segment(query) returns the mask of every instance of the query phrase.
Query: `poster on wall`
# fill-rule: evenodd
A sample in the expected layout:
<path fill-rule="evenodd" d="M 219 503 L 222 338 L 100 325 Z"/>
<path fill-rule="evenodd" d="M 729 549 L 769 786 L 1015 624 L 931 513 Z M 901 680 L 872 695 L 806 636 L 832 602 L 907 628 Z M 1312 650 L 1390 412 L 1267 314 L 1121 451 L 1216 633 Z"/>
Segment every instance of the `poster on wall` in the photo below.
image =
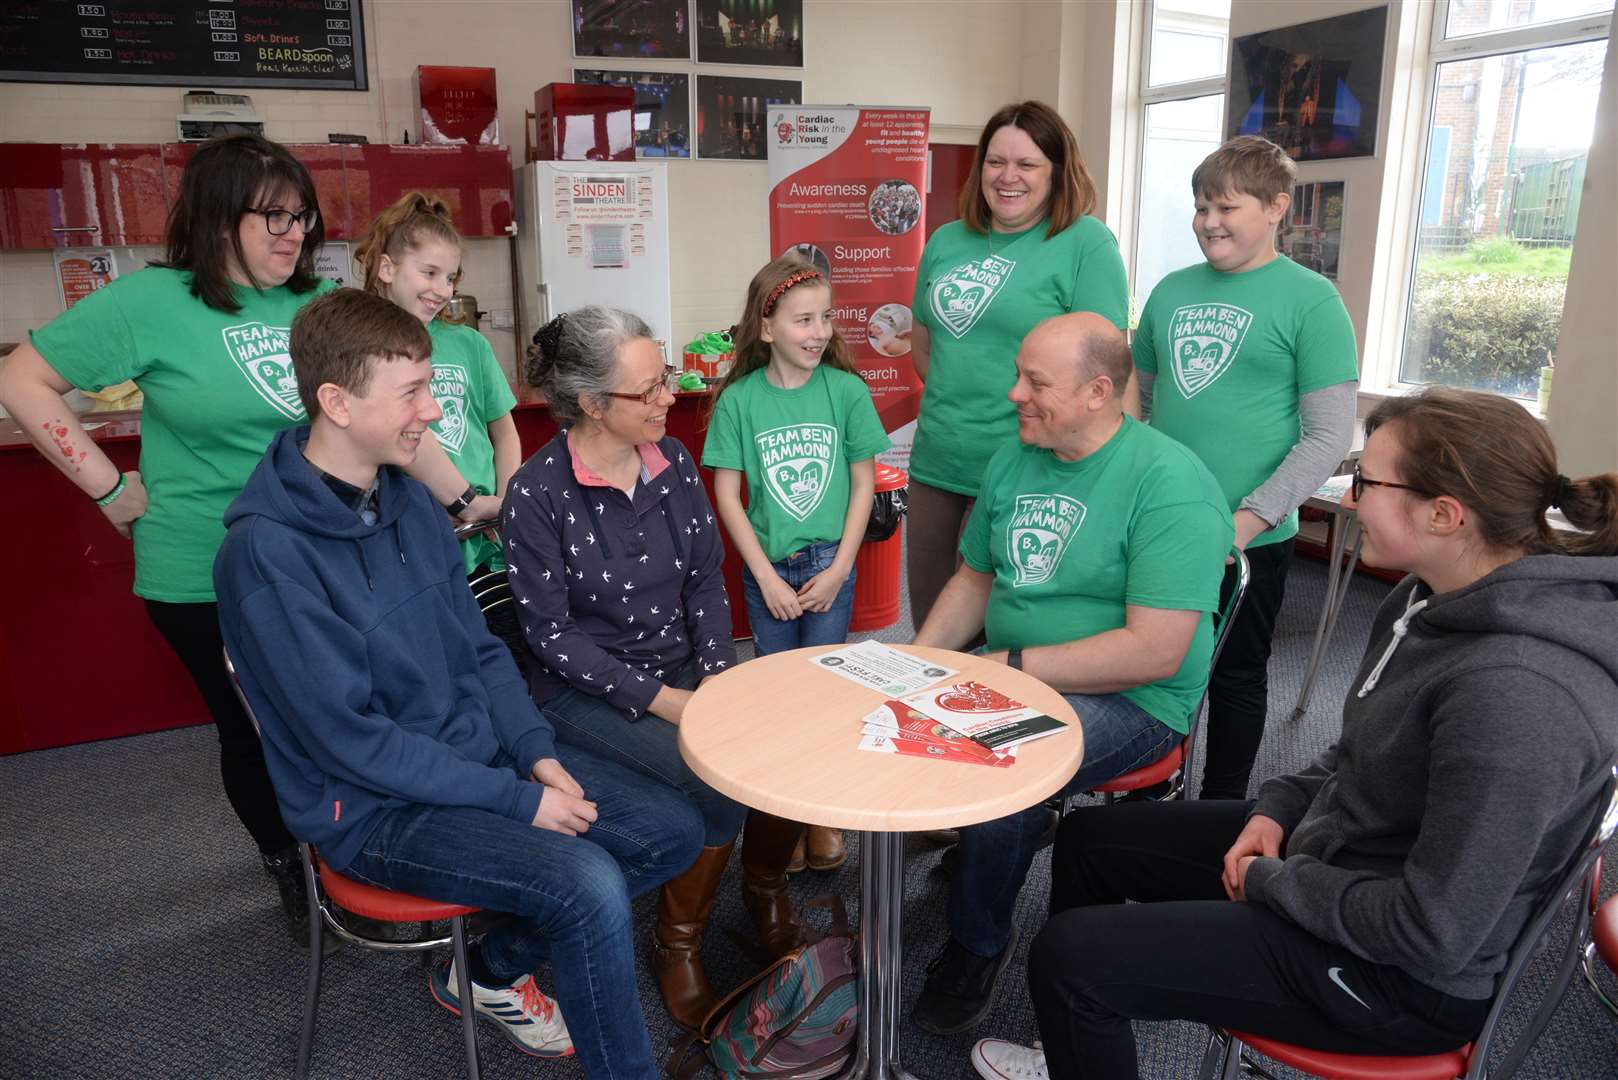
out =
<path fill-rule="evenodd" d="M 695 0 L 697 36 L 697 62 L 702 63 L 737 64 L 785 67 L 803 67 L 804 0 Z"/>
<path fill-rule="evenodd" d="M 687 73 L 585 68 L 574 68 L 574 82 L 630 87 L 635 93 L 634 120 L 636 151 L 638 158 L 690 158 L 693 148 L 690 133 L 690 77 Z"/>
<path fill-rule="evenodd" d="M 698 156 L 705 159 L 762 160 L 766 158 L 766 113 L 774 105 L 797 105 L 802 99 L 802 82 L 793 80 L 749 78 L 698 74 L 697 79 L 697 108 Z"/>
<path fill-rule="evenodd" d="M 848 106 L 771 107 L 766 121 L 770 180 L 769 209 L 771 251 L 781 255 L 794 250 L 827 275 L 832 285 L 835 324 L 872 392 L 880 417 L 894 444 L 879 460 L 907 468 L 920 390 L 909 349 L 913 318 L 909 306 L 924 242 L 929 112 L 923 108 L 863 108 Z"/>
<path fill-rule="evenodd" d="M 1375 153 L 1388 10 L 1386 6 L 1234 38 L 1232 49 L 1226 123 L 1226 135 L 1258 134 L 1279 144 L 1297 161 L 1369 156 Z"/>
<path fill-rule="evenodd" d="M 95 291 L 104 288 L 119 276 L 115 254 L 111 249 L 68 248 L 54 251 L 54 265 L 64 312 Z"/>
<path fill-rule="evenodd" d="M 687 0 L 569 0 L 574 55 L 578 57 L 614 57 L 630 59 L 689 59 L 691 55 L 688 21 Z"/>
<path fill-rule="evenodd" d="M 315 255 L 315 272 L 317 276 L 333 281 L 339 288 L 351 283 L 363 285 L 363 273 L 356 273 L 351 259 L 350 246 L 347 242 L 330 242 L 317 247 Z"/>
<path fill-rule="evenodd" d="M 1335 283 L 1338 279 L 1345 197 L 1345 181 L 1320 181 L 1295 184 L 1291 193 L 1291 201 L 1279 233 L 1281 252 L 1296 263 L 1327 278 Z"/>

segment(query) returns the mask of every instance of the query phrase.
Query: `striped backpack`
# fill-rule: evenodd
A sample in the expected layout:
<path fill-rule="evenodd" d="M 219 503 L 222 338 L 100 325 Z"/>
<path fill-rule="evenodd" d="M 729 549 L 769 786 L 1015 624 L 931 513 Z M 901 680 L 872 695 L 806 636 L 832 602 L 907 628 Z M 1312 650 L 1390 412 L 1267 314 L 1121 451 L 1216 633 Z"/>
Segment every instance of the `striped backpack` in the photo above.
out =
<path fill-rule="evenodd" d="M 830 907 L 833 923 L 829 933 L 771 964 L 726 996 L 709 1013 L 698 1031 L 686 1036 L 675 1047 L 666 1071 L 681 1080 L 691 1077 L 701 1068 L 704 1056 L 724 1080 L 814 1080 L 844 1072 L 852 1056 L 859 1022 L 856 938 L 850 933 L 847 914 L 840 898 L 823 896 L 811 901 L 811 906 Z M 699 1042 L 706 1055 L 691 1052 Z"/>

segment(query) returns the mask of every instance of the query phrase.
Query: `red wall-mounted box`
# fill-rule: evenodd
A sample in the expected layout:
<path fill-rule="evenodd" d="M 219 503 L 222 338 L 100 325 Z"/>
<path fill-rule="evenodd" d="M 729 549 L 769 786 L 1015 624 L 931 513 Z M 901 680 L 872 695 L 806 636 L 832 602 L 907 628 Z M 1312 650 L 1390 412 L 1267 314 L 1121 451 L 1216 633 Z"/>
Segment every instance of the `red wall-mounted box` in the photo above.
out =
<path fill-rule="evenodd" d="M 532 160 L 614 161 L 635 161 L 634 116 L 635 98 L 633 88 L 575 83 L 551 83 L 535 92 L 536 138 L 532 153 Z"/>
<path fill-rule="evenodd" d="M 444 66 L 418 66 L 416 85 L 420 143 L 428 145 L 499 145 L 499 136 L 495 68 Z"/>

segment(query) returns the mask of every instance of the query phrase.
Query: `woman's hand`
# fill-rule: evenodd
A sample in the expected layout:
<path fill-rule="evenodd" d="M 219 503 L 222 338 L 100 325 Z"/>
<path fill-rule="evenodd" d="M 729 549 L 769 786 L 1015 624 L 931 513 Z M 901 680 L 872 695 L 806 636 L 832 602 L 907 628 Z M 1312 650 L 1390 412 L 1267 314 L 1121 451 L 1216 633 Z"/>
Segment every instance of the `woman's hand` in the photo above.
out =
<path fill-rule="evenodd" d="M 787 621 L 800 617 L 804 609 L 800 594 L 795 592 L 772 568 L 766 575 L 755 576 L 767 608 L 772 616 L 778 620 Z M 814 582 L 806 583 L 805 589 Z"/>
<path fill-rule="evenodd" d="M 1230 900 L 1244 900 L 1244 878 L 1249 864 L 1255 857 L 1279 857 L 1285 831 L 1274 819 L 1256 813 L 1249 820 L 1225 855 L 1222 883 Z"/>
<path fill-rule="evenodd" d="M 493 495 L 477 495 L 457 516 L 457 520 L 463 523 L 471 523 L 498 519 L 501 511 L 501 499 Z"/>
<path fill-rule="evenodd" d="M 796 598 L 805 612 L 823 613 L 829 611 L 848 576 L 848 571 L 842 570 L 834 563 L 831 567 L 814 576 L 799 589 Z"/>
<path fill-rule="evenodd" d="M 658 692 L 648 707 L 648 712 L 657 717 L 677 726 L 682 719 L 684 710 L 692 695 L 692 691 L 678 689 L 664 685 Z"/>
<path fill-rule="evenodd" d="M 120 535 L 126 538 L 131 537 L 131 527 L 133 522 L 143 516 L 148 506 L 148 495 L 139 470 L 132 470 L 123 474 L 124 490 L 110 503 L 100 509 Z"/>

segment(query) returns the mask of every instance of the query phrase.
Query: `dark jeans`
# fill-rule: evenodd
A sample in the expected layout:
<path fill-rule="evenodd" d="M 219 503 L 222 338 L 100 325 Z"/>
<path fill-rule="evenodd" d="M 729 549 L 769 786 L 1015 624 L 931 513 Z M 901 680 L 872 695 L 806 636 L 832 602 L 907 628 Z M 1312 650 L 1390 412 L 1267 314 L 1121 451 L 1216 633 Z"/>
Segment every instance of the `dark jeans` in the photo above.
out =
<path fill-rule="evenodd" d="M 1491 1002 L 1455 998 L 1417 982 L 1395 967 L 1372 963 L 1312 935 L 1261 904 L 1228 901 L 1220 883 L 1223 857 L 1246 822 L 1246 802 L 1175 802 L 1080 808 L 1063 821 L 1052 857 L 1051 918 L 1029 949 L 1028 979 L 1050 1077 L 1062 1079 L 1136 1077 L 1135 1043 L 1130 1021 L 1178 1019 L 1226 1027 L 1335 1052 L 1420 1054 L 1452 1051 L 1476 1037 Z"/>
<path fill-rule="evenodd" d="M 553 724 L 558 744 L 576 747 L 656 780 L 684 796 L 701 816 L 704 823 L 704 846 L 719 847 L 737 838 L 748 808 L 711 788 L 691 770 L 678 749 L 678 727 L 649 713 L 634 721 L 606 700 L 569 688 L 543 704 L 543 711 Z M 680 689 L 692 689 L 696 682 L 693 661 L 664 684 Z"/>
<path fill-rule="evenodd" d="M 958 864 L 951 880 L 947 912 L 952 937 L 970 952 L 983 957 L 996 956 L 1005 949 L 1010 938 L 1016 902 L 1050 817 L 1041 803 L 1015 814 L 960 829 Z M 1094 786 L 1157 760 L 1184 738 L 1120 694 L 1098 695 L 1068 694 L 1064 696 L 1079 716 L 1084 736 L 1084 763 L 1059 793 L 1064 796 L 1089 791 Z"/>
<path fill-rule="evenodd" d="M 1296 541 L 1289 540 L 1246 550 L 1251 570 L 1249 589 L 1209 681 L 1209 703 L 1205 726 L 1207 740 L 1200 798 L 1246 800 L 1249 780 L 1266 725 L 1268 664 L 1277 615 L 1284 599 L 1285 584 Z M 1235 566 L 1231 566 L 1225 575 L 1220 601 L 1222 607 L 1235 583 Z"/>
<path fill-rule="evenodd" d="M 685 870 L 697 857 L 702 837 L 701 818 L 681 795 L 612 763 L 563 745 L 557 758 L 597 807 L 599 817 L 582 836 L 569 836 L 477 809 L 413 804 L 383 813 L 345 874 L 382 887 L 516 915 L 519 919 L 491 930 L 480 945 L 485 963 L 500 979 L 515 981 L 547 957 L 551 962 L 557 999 L 585 1074 L 592 1078 L 658 1076 L 637 990 L 630 900 Z"/>
<path fill-rule="evenodd" d="M 761 590 L 751 570 L 743 566 L 743 579 L 745 602 L 754 637 L 755 655 L 759 656 L 817 645 L 840 644 L 846 640 L 852 612 L 857 571 L 851 570 L 827 612 L 804 611 L 797 619 L 779 620 L 770 614 Z M 812 544 L 772 564 L 777 574 L 795 591 L 829 567 L 835 559 L 839 545 L 836 541 Z"/>
<path fill-rule="evenodd" d="M 219 742 L 221 779 L 228 801 L 262 853 L 275 853 L 295 844 L 284 824 L 268 773 L 259 737 L 241 706 L 223 666 L 223 644 L 216 603 L 171 603 L 145 600 L 149 618 L 188 671 L 214 721 Z"/>

